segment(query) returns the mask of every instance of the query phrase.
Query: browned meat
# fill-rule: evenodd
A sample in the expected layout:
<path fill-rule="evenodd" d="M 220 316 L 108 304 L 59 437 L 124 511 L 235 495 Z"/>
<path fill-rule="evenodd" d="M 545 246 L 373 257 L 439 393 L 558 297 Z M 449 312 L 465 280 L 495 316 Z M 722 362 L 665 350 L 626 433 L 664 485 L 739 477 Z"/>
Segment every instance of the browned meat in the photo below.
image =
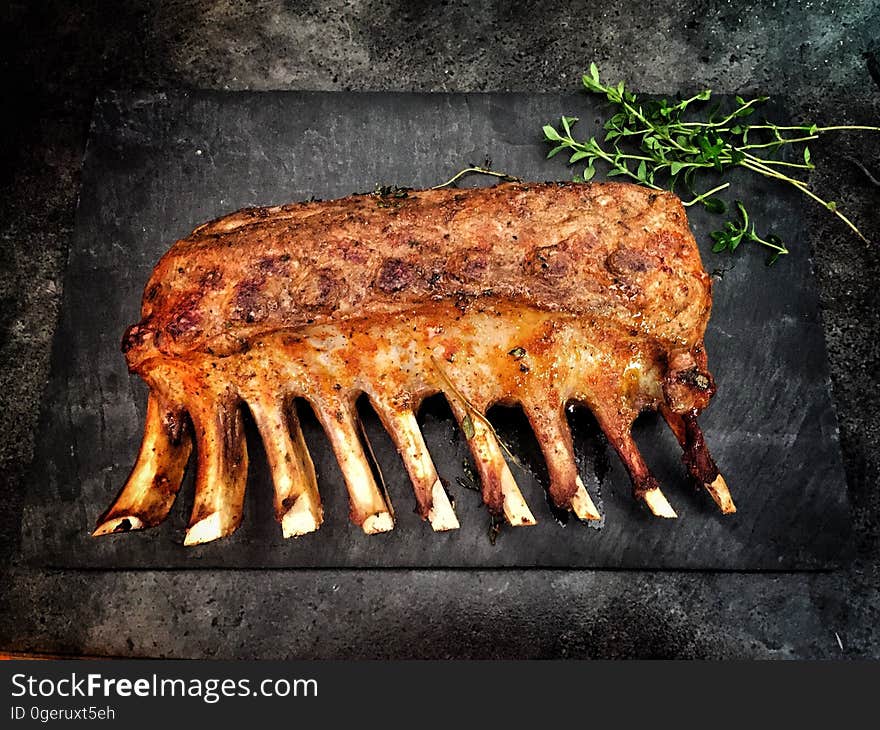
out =
<path fill-rule="evenodd" d="M 349 489 L 352 520 L 369 533 L 392 528 L 394 511 L 373 478 L 358 429 L 354 401 L 365 392 L 394 440 L 412 479 L 420 512 L 438 530 L 459 526 L 414 418 L 422 399 L 444 392 L 468 440 L 481 477 L 486 505 L 515 525 L 535 522 L 511 475 L 485 413 L 493 403 L 521 403 L 545 452 L 553 502 L 587 520 L 600 517 L 577 473 L 563 408 L 572 401 L 588 405 L 631 473 L 636 494 L 656 515 L 676 516 L 630 438 L 631 423 L 643 409 L 660 409 L 685 450 L 685 464 L 727 513 L 735 510 L 695 420 L 715 390 L 702 342 L 711 307 L 711 284 L 677 197 L 626 184 L 511 184 L 471 190 L 391 191 L 336 200 L 243 210 L 201 226 L 164 255 L 145 290 L 141 321 L 129 329 L 122 343 L 129 365 L 151 388 L 143 448 L 129 481 L 95 531 L 100 534 L 157 524 L 170 509 L 195 437 L 199 454 L 195 506 L 186 543 L 199 543 L 230 533 L 240 523 L 247 461 L 239 407 L 250 407 L 265 443 L 276 489 L 276 512 L 287 536 L 317 529 L 322 517 L 314 470 L 290 401 L 306 397 L 327 432 Z"/>

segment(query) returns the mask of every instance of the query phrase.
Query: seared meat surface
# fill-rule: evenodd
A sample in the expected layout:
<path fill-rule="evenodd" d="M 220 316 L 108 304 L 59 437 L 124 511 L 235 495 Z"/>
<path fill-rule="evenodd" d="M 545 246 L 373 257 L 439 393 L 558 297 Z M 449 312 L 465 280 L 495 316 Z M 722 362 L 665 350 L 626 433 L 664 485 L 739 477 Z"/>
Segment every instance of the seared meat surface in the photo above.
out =
<path fill-rule="evenodd" d="M 176 243 L 162 259 L 146 288 L 139 336 L 156 338 L 155 346 L 167 356 L 196 350 L 233 351 L 260 333 L 355 317 L 390 315 L 431 301 L 495 297 L 538 309 L 604 318 L 674 345 L 690 346 L 701 339 L 711 305 L 709 276 L 704 272 L 679 199 L 630 185 L 506 184 L 491 188 L 400 192 L 386 196 L 364 195 L 332 201 L 243 210 L 198 227 L 190 237 Z"/>
<path fill-rule="evenodd" d="M 176 494 L 194 439 L 198 446 L 196 501 L 186 543 L 200 543 L 230 533 L 240 522 L 248 463 L 239 409 L 246 403 L 260 428 L 275 483 L 275 507 L 286 536 L 316 530 L 323 516 L 313 468 L 291 400 L 307 398 L 329 436 L 349 490 L 352 520 L 370 533 L 392 529 L 393 509 L 373 477 L 354 408 L 355 399 L 366 393 L 398 448 L 413 483 L 419 512 L 438 530 L 459 526 L 414 418 L 422 399 L 442 391 L 471 446 L 488 508 L 518 525 L 535 522 L 510 473 L 485 412 L 494 403 L 521 404 L 544 451 L 554 503 L 586 520 L 600 518 L 575 466 L 564 410 L 570 401 L 588 405 L 632 475 L 635 493 L 656 515 L 675 515 L 633 443 L 630 428 L 639 411 L 659 408 L 683 446 L 687 468 L 727 513 L 735 508 L 705 445 L 695 418 L 715 392 L 702 342 L 711 307 L 711 280 L 704 270 L 681 203 L 675 196 L 625 184 L 507 183 L 492 188 L 403 191 L 240 211 L 201 226 L 162 257 L 145 289 L 141 321 L 128 330 L 122 344 L 130 367 L 151 386 L 144 445 L 129 481 L 96 530 L 98 534 L 153 525 L 165 518 Z"/>

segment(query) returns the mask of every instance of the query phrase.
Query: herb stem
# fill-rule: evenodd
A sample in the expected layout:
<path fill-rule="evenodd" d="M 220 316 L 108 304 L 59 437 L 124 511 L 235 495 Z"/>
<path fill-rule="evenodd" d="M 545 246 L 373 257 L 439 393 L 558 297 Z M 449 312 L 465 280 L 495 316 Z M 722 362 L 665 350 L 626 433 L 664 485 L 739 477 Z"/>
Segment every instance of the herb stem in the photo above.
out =
<path fill-rule="evenodd" d="M 431 187 L 432 190 L 439 189 L 455 184 L 460 179 L 470 174 L 480 174 L 492 176 L 499 178 L 505 181 L 514 182 L 520 182 L 521 178 L 515 177 L 502 172 L 495 171 L 482 167 L 472 166 L 461 170 L 451 178 L 445 182 Z"/>
<path fill-rule="evenodd" d="M 682 203 L 684 207 L 690 207 L 696 203 L 701 202 L 713 194 L 721 191 L 729 187 L 731 183 L 727 182 L 701 194 L 689 201 Z"/>
<path fill-rule="evenodd" d="M 750 239 L 773 250 L 782 255 L 789 253 L 789 250 L 784 246 L 775 244 L 759 237 L 753 230 Z"/>
<path fill-rule="evenodd" d="M 435 355 L 431 355 L 430 358 L 435 369 L 442 379 L 453 396 L 459 400 L 465 411 L 476 417 L 495 437 L 502 449 L 516 465 L 522 468 L 522 465 L 519 460 L 510 450 L 504 442 L 498 435 L 496 430 L 493 425 L 489 420 L 453 383 L 439 363 Z M 465 436 L 469 439 L 473 437 L 473 433 Z"/>
<path fill-rule="evenodd" d="M 745 158 L 768 165 L 810 170 L 814 169 L 813 164 L 793 163 L 784 161 L 761 158 L 747 153 Z"/>
<path fill-rule="evenodd" d="M 741 105 L 722 120 L 716 123 L 718 126 L 722 127 L 727 124 L 735 118 L 742 115 L 743 110 L 748 109 L 755 104 L 766 100 L 762 97 L 757 97 Z"/>
<path fill-rule="evenodd" d="M 880 132 L 880 127 L 859 125 L 843 125 L 820 127 L 813 125 L 792 125 L 757 124 L 748 126 L 752 129 L 769 129 L 787 131 L 805 131 L 812 134 L 824 132 L 839 131 L 867 131 Z"/>
<path fill-rule="evenodd" d="M 741 165 L 746 168 L 768 177 L 774 178 L 792 185 L 806 195 L 834 214 L 850 228 L 860 239 L 866 243 L 871 243 L 861 232 L 851 220 L 839 211 L 835 203 L 823 199 L 811 191 L 805 182 L 792 178 L 762 165 L 758 165 L 748 161 L 742 161 Z"/>
<path fill-rule="evenodd" d="M 604 160 L 615 169 L 644 185 L 656 190 L 662 190 L 661 187 L 649 182 L 640 179 L 637 174 L 632 172 L 629 168 L 616 162 L 617 161 L 596 143 L 594 150 L 598 157 Z"/>
<path fill-rule="evenodd" d="M 820 127 L 815 130 L 818 132 L 843 131 L 869 131 L 880 132 L 880 127 L 859 125 L 840 125 L 838 126 Z"/>
<path fill-rule="evenodd" d="M 784 161 L 755 158 L 756 159 L 760 159 L 764 164 L 769 165 L 807 170 L 807 171 L 815 169 L 815 166 L 811 164 L 797 163 L 793 163 Z"/>
<path fill-rule="evenodd" d="M 780 138 L 770 142 L 764 143 L 750 144 L 733 148 L 739 151 L 743 151 L 752 149 L 773 148 L 777 148 L 787 144 L 801 143 L 818 139 L 818 135 L 813 135 L 809 136 L 796 138 Z"/>

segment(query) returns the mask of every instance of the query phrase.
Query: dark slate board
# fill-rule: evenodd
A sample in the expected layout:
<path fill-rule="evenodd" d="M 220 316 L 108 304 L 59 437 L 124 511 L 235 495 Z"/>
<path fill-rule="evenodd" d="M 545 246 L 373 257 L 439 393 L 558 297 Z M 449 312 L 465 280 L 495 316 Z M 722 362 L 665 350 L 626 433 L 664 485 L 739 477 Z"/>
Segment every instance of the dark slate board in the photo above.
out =
<path fill-rule="evenodd" d="M 137 319 L 142 288 L 162 252 L 199 223 L 243 206 L 339 196 L 392 183 L 420 188 L 438 183 L 467 164 L 491 158 L 493 166 L 533 180 L 570 178 L 562 160 L 545 161 L 540 126 L 563 113 L 580 115 L 582 134 L 598 122 L 593 100 L 583 95 L 488 94 L 466 95 L 296 93 L 148 95 L 114 95 L 98 102 L 85 161 L 81 196 L 23 533 L 26 556 L 39 565 L 91 568 L 276 567 L 559 567 L 760 569 L 827 568 L 839 560 L 849 534 L 849 512 L 817 299 L 800 201 L 786 191 L 758 180 L 745 183 L 741 193 L 755 215 L 792 243 L 793 253 L 768 272 L 761 252 L 743 249 L 734 261 L 709 254 L 705 235 L 714 221 L 698 210 L 691 217 L 708 268 L 729 268 L 717 282 L 707 345 L 719 392 L 702 420 L 708 441 L 740 507 L 737 516 L 722 518 L 709 498 L 687 483 L 676 443 L 653 414 L 637 423 L 637 438 L 681 519 L 656 520 L 631 499 L 629 480 L 616 456 L 606 448 L 589 413 L 571 415 L 584 480 L 606 515 L 602 528 L 556 522 L 544 497 L 542 466 L 533 438 L 516 410 L 492 414 L 525 468 L 512 467 L 540 525 L 503 531 L 493 545 L 489 538 L 489 519 L 477 493 L 461 486 L 467 449 L 442 404 L 431 403 L 422 415 L 426 437 L 441 475 L 448 480 L 463 529 L 437 535 L 413 513 L 414 501 L 400 459 L 374 418 L 367 426 L 395 504 L 399 524 L 389 535 L 365 536 L 347 521 L 347 497 L 329 447 L 312 418 L 305 420 L 327 516 L 318 533 L 284 541 L 271 513 L 269 475 L 251 428 L 252 469 L 243 526 L 230 538 L 193 549 L 180 545 L 192 497 L 191 469 L 170 519 L 152 531 L 94 539 L 88 533 L 123 483 L 137 453 L 145 406 L 145 386 L 127 372 L 118 344 L 125 326 Z"/>

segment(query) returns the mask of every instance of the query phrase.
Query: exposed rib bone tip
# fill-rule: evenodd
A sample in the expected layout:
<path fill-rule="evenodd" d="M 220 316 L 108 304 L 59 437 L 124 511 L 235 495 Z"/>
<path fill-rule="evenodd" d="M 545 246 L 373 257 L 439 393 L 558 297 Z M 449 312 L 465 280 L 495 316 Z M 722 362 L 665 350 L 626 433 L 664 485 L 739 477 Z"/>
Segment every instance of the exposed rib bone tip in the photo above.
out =
<path fill-rule="evenodd" d="M 666 518 L 678 518 L 676 513 L 659 488 L 653 488 L 648 490 L 644 493 L 643 498 L 652 513 L 656 516 Z"/>
<path fill-rule="evenodd" d="M 222 517 L 219 512 L 216 512 L 201 520 L 188 528 L 183 544 L 186 546 L 192 546 L 209 542 L 220 538 L 229 533 L 223 529 Z"/>
<path fill-rule="evenodd" d="M 506 469 L 502 476 L 503 510 L 507 521 L 513 526 L 529 526 L 537 524 L 510 471 Z"/>
<path fill-rule="evenodd" d="M 141 519 L 132 515 L 122 515 L 105 521 L 96 527 L 91 534 L 94 537 L 110 534 L 119 533 L 123 533 L 135 530 L 145 529 L 146 525 Z"/>
<path fill-rule="evenodd" d="M 443 531 L 459 529 L 460 525 L 451 503 L 440 480 L 438 479 L 433 483 L 431 494 L 432 502 L 432 506 L 428 516 L 431 525 L 434 531 Z"/>
<path fill-rule="evenodd" d="M 723 514 L 732 514 L 737 512 L 736 507 L 723 476 L 719 473 L 712 483 L 704 485 L 720 509 Z"/>
<path fill-rule="evenodd" d="M 369 516 L 364 521 L 362 525 L 363 531 L 367 534 L 374 534 L 387 532 L 393 529 L 394 525 L 394 521 L 392 516 L 388 511 L 384 511 Z"/>
<path fill-rule="evenodd" d="M 571 501 L 571 507 L 577 517 L 583 521 L 589 521 L 600 520 L 601 516 L 585 487 L 580 477 L 576 477 L 577 490 Z"/>
<path fill-rule="evenodd" d="M 306 493 L 297 498 L 293 505 L 281 518 L 282 533 L 284 538 L 296 537 L 316 531 L 322 523 L 323 517 L 323 511 L 320 505 L 314 505 Z"/>

